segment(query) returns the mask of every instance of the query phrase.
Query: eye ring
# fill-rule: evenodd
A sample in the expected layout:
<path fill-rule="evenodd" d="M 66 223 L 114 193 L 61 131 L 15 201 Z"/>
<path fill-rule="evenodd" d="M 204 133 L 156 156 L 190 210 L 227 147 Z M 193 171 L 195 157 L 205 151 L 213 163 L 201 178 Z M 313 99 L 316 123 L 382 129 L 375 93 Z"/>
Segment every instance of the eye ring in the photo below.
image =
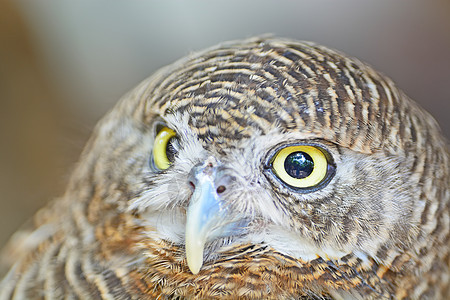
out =
<path fill-rule="evenodd" d="M 160 170 L 164 170 L 170 167 L 171 163 L 172 163 L 169 159 L 167 155 L 167 149 L 169 141 L 176 136 L 175 131 L 167 127 L 163 127 L 158 133 L 155 138 L 153 149 L 153 161 L 155 166 Z"/>
<path fill-rule="evenodd" d="M 288 146 L 278 151 L 272 160 L 271 167 L 276 176 L 284 183 L 291 187 L 299 189 L 304 189 L 313 188 L 319 185 L 327 178 L 329 167 L 329 163 L 325 154 L 320 148 L 310 145 L 297 145 L 293 146 Z"/>

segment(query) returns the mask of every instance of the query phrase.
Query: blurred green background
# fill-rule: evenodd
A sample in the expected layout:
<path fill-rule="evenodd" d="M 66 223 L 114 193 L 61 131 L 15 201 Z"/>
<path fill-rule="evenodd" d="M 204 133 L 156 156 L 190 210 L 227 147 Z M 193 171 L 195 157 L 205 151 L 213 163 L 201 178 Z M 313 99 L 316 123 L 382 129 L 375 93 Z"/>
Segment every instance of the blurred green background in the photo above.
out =
<path fill-rule="evenodd" d="M 450 0 L 370 1 L 350 0 L 294 1 L 290 0 L 258 1 L 181 1 L 43 0 L 0 0 L 0 245 L 41 206 L 51 199 L 61 195 L 70 172 L 94 124 L 123 94 L 157 69 L 188 53 L 231 39 L 238 39 L 266 33 L 303 40 L 311 40 L 340 50 L 367 62 L 390 77 L 409 95 L 434 115 L 448 137 L 450 132 Z"/>

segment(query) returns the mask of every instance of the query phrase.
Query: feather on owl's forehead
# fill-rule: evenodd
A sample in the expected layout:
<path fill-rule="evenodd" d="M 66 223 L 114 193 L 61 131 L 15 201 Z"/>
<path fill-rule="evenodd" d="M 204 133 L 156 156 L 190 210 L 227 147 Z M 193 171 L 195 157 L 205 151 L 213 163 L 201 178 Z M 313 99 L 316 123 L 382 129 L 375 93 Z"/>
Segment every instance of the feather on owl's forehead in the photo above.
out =
<path fill-rule="evenodd" d="M 219 137 L 221 143 L 269 132 L 276 127 L 284 131 L 299 131 L 363 152 L 372 152 L 387 143 L 395 148 L 405 141 L 415 139 L 417 134 L 414 129 L 424 119 L 416 105 L 397 89 L 392 82 L 363 63 L 333 50 L 312 43 L 278 39 L 257 38 L 243 41 L 228 43 L 185 58 L 161 70 L 139 87 L 140 107 L 144 107 L 144 120 L 150 123 L 158 114 L 162 117 L 173 114 L 189 114 L 188 123 L 202 141 L 215 142 Z"/>

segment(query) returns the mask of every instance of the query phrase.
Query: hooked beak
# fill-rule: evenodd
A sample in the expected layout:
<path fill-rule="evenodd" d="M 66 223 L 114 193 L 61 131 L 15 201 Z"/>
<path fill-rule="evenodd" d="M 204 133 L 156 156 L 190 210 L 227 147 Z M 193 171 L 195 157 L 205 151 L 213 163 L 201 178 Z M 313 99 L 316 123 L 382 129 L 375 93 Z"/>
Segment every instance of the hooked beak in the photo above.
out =
<path fill-rule="evenodd" d="M 228 175 L 224 175 L 223 168 L 213 166 L 212 162 L 208 162 L 203 165 L 194 168 L 191 174 L 190 183 L 194 190 L 187 210 L 186 221 L 185 247 L 187 262 L 189 268 L 193 274 L 197 274 L 200 270 L 203 264 L 203 255 L 206 242 L 222 236 L 228 232 L 233 221 L 229 217 L 228 209 L 220 195 L 225 191 L 229 182 L 231 181 L 232 177 Z"/>

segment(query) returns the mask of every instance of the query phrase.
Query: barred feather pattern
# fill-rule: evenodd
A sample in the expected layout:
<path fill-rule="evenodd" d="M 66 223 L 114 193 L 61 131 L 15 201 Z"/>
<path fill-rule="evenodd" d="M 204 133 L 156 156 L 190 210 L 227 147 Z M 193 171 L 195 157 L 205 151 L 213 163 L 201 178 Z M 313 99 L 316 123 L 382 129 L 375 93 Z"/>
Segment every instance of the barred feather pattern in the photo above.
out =
<path fill-rule="evenodd" d="M 187 57 L 159 71 L 125 96 L 99 124 L 84 151 L 64 195 L 38 212 L 34 219 L 34 228 L 16 234 L 5 252 L 11 265 L 0 286 L 0 299 L 307 299 L 447 299 L 450 295 L 450 192 L 449 155 L 448 144 L 433 118 L 398 89 L 392 81 L 356 59 L 314 43 L 274 38 L 259 38 L 230 42 Z M 158 228 L 148 223 L 146 210 L 156 211 L 151 198 L 148 205 L 139 205 L 139 200 L 160 184 L 158 176 L 170 176 L 170 170 L 156 175 L 146 169 L 151 151 L 155 122 L 167 121 L 181 135 L 188 132 L 209 152 L 224 157 L 255 141 L 255 137 L 299 133 L 306 139 L 330 144 L 342 158 L 354 155 L 354 173 L 345 178 L 337 176 L 317 199 L 299 198 L 281 187 L 265 183 L 276 207 L 290 216 L 288 227 L 320 247 L 331 246 L 341 249 L 356 249 L 335 257 L 318 256 L 308 260 L 296 257 L 269 243 L 242 241 L 224 246 L 194 276 L 187 266 L 183 242 L 162 238 Z M 185 201 L 175 199 L 159 209 L 185 209 Z M 374 249 L 360 254 L 372 242 Z M 270 222 L 259 217 L 255 222 Z M 262 175 L 256 182 L 265 181 Z"/>

